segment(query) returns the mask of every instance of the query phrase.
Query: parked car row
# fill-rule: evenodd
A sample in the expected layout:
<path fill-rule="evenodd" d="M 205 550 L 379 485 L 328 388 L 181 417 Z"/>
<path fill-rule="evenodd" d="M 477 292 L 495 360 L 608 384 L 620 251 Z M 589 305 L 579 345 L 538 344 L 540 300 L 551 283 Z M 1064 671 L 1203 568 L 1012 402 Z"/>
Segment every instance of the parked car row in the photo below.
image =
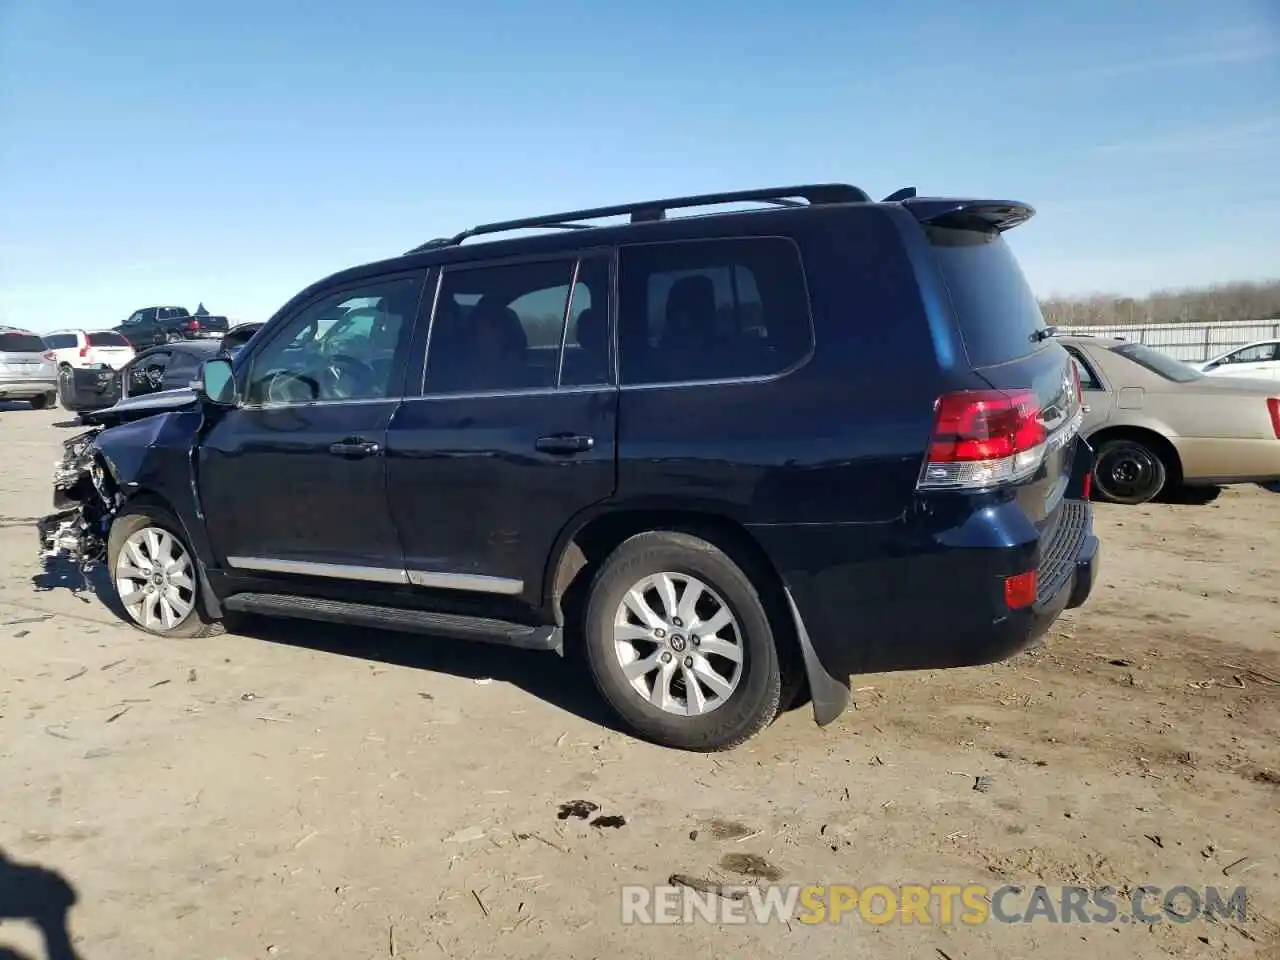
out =
<path fill-rule="evenodd" d="M 213 355 L 233 356 L 263 324 L 247 322 L 223 331 L 217 338 L 178 339 L 139 351 L 116 331 L 61 330 L 41 335 L 25 329 L 0 326 L 0 400 L 26 401 L 37 409 L 59 404 L 71 412 L 86 412 L 106 408 L 126 397 L 179 385 L 186 387 L 196 375 L 203 360 Z"/>
<path fill-rule="evenodd" d="M 105 364 L 83 367 L 64 366 L 59 371 L 58 400 L 63 409 L 80 414 L 83 421 L 104 423 L 112 419 L 108 409 L 123 405 L 132 410 L 138 398 L 159 392 L 177 389 L 187 389 L 197 376 L 204 361 L 215 356 L 233 357 L 263 324 L 257 322 L 235 326 L 219 340 L 180 340 L 146 348 L 135 354 L 131 348 L 129 360 L 117 367 Z"/>

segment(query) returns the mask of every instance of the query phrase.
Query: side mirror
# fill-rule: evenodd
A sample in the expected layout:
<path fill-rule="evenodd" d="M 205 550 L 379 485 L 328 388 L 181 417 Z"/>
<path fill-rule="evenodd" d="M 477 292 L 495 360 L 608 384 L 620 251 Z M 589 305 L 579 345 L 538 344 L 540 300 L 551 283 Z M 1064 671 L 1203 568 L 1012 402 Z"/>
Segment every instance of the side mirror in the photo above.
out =
<path fill-rule="evenodd" d="M 233 406 L 237 400 L 237 388 L 231 361 L 225 358 L 211 358 L 203 364 L 199 379 L 193 381 L 192 386 L 201 397 L 211 403 L 223 406 Z"/>

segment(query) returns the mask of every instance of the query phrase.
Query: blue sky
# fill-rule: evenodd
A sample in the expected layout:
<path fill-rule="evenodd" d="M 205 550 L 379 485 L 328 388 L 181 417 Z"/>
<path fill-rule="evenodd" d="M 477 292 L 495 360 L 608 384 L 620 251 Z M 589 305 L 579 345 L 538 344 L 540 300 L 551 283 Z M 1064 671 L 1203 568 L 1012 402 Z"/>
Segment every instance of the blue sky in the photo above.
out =
<path fill-rule="evenodd" d="M 1010 237 L 1037 292 L 1145 292 L 1153 287 L 1280 276 L 1280 3 L 1275 0 L 1076 0 L 1075 4 L 717 0 L 643 3 L 384 0 L 222 0 L 194 5 L 160 0 L 0 0 L 0 321 L 42 328 L 115 324 L 138 306 L 169 302 L 263 320 L 301 287 L 341 267 L 384 256 L 480 221 L 664 195 L 796 182 L 849 181 L 880 197 L 905 184 L 929 193 L 993 196 L 1030 201 L 1040 214 Z"/>

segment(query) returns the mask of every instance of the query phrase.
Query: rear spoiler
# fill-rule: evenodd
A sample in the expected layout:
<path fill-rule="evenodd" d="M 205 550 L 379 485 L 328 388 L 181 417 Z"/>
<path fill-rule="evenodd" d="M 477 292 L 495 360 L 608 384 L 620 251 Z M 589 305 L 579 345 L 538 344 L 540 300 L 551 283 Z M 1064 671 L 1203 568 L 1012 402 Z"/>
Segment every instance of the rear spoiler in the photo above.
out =
<path fill-rule="evenodd" d="M 963 227 L 968 226 L 980 229 L 992 229 L 1003 232 L 1024 223 L 1036 214 L 1034 208 L 1027 204 L 1015 201 L 910 197 L 900 200 L 903 207 L 911 212 L 921 223 L 942 226 Z"/>

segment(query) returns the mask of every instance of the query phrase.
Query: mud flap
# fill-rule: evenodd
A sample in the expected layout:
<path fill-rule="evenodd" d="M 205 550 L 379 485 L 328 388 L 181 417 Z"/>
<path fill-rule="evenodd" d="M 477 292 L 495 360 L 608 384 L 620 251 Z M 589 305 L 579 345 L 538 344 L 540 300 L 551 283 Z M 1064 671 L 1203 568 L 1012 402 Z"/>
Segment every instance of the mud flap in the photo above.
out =
<path fill-rule="evenodd" d="M 843 681 L 829 674 L 815 651 L 789 587 L 783 586 L 802 655 L 809 688 L 815 722 L 820 726 L 826 726 L 840 716 L 847 708 L 851 700 L 850 685 L 847 676 Z"/>
<path fill-rule="evenodd" d="M 1096 460 L 1094 450 L 1089 442 L 1080 437 L 1077 442 L 1072 461 L 1071 471 L 1068 483 L 1065 490 L 1066 499 L 1083 500 L 1089 500 L 1089 490 L 1091 486 L 1092 473 Z"/>

